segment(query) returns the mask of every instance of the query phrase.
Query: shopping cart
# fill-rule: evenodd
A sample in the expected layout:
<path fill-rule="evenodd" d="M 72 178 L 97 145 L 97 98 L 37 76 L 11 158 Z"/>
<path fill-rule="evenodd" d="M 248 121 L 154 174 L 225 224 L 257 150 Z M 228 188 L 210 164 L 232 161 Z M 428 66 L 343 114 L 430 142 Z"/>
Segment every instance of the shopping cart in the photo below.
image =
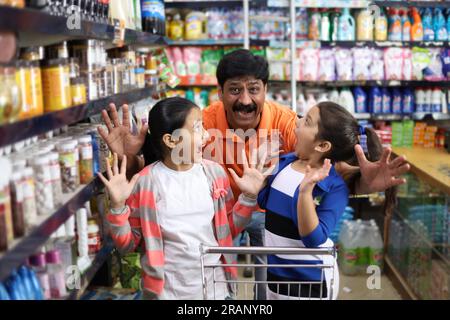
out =
<path fill-rule="evenodd" d="M 261 247 L 212 247 L 200 245 L 201 259 L 201 272 L 203 288 L 203 296 L 205 300 L 210 299 L 214 300 L 221 299 L 216 293 L 216 286 L 224 283 L 232 287 L 232 294 L 231 299 L 244 300 L 258 299 L 257 294 L 258 290 L 254 290 L 255 286 L 266 285 L 267 299 L 310 300 L 319 300 L 332 299 L 338 290 L 335 286 L 335 277 L 337 276 L 336 261 L 336 247 L 316 248 Z M 217 277 L 217 269 L 226 266 L 231 266 L 236 267 L 241 275 L 246 268 L 263 268 L 265 273 L 268 268 L 309 268 L 318 270 L 321 274 L 320 281 L 281 281 L 256 281 L 253 279 L 244 279 L 244 277 L 234 280 L 228 280 L 221 277 Z M 319 264 L 313 264 L 309 263 L 301 264 L 250 264 L 246 261 L 242 263 L 230 264 L 217 263 L 215 264 L 208 264 L 205 260 L 210 254 L 233 255 L 274 255 L 286 257 L 291 257 L 300 255 L 319 256 L 323 263 Z"/>

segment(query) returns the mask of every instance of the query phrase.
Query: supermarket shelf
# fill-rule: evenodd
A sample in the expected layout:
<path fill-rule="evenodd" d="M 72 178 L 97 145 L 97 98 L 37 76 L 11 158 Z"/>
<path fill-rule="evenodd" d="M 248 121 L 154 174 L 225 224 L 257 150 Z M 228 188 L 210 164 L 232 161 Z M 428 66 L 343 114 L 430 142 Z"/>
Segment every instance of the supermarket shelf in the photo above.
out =
<path fill-rule="evenodd" d="M 84 206 L 85 204 L 101 186 L 101 182 L 99 178 L 95 178 L 92 182 L 87 185 L 80 187 L 78 191 L 68 196 L 67 202 L 52 214 L 43 218 L 43 221 L 26 236 L 17 240 L 15 244 L 7 251 L 0 256 L 0 282 L 4 281 L 10 274 L 12 270 L 23 264 L 28 257 L 37 251 L 40 247 L 46 243 L 51 235 L 72 215 L 80 208 Z"/>
<path fill-rule="evenodd" d="M 371 1 L 365 0 L 295 0 L 295 7 L 314 8 L 364 8 L 368 7 Z M 274 7 L 289 7 L 289 0 L 276 0 L 258 1 L 254 1 L 259 4 L 260 2 L 267 3 L 267 6 Z"/>
<path fill-rule="evenodd" d="M 408 7 L 433 8 L 437 7 L 444 8 L 450 8 L 450 2 L 445 0 L 443 1 L 371 1 L 375 4 L 381 7 Z"/>
<path fill-rule="evenodd" d="M 211 1 L 205 0 L 186 1 L 180 0 L 176 1 L 166 0 L 164 3 L 166 8 L 187 8 L 191 9 L 212 8 L 217 8 L 219 7 L 225 8 L 243 7 L 243 0 L 220 0 L 222 1 L 210 0 Z"/>
<path fill-rule="evenodd" d="M 403 86 L 418 87 L 430 87 L 428 86 L 437 87 L 450 88 L 450 81 L 419 81 L 413 80 L 409 81 L 385 80 L 369 80 L 365 81 L 360 81 L 297 81 L 297 84 L 307 87 L 337 87 L 360 86 L 374 86 L 397 87 Z M 275 83 L 286 84 L 290 84 L 290 80 L 269 80 L 270 82 Z"/>
<path fill-rule="evenodd" d="M 277 16 L 270 15 L 272 16 L 260 15 L 254 15 L 256 16 L 251 16 L 250 19 L 251 21 L 266 22 L 264 21 L 283 22 L 289 22 L 291 18 L 287 17 Z"/>
<path fill-rule="evenodd" d="M 450 114 L 438 113 L 433 113 L 415 112 L 417 113 L 413 113 L 412 116 L 413 120 L 423 120 L 427 118 L 431 118 L 434 120 L 450 120 Z"/>
<path fill-rule="evenodd" d="M 419 298 L 414 292 L 407 282 L 393 263 L 388 254 L 384 256 L 385 264 L 385 271 L 388 276 L 391 280 L 396 288 L 401 294 L 402 296 L 407 298 L 411 300 L 418 300 Z"/>
<path fill-rule="evenodd" d="M 89 102 L 86 104 L 76 106 L 59 111 L 49 113 L 29 119 L 13 123 L 0 126 L 0 147 L 6 146 L 25 139 L 35 136 L 72 124 L 99 113 L 108 107 L 109 103 L 114 103 L 119 106 L 126 103 L 132 103 L 147 98 L 157 91 L 155 87 L 134 90 L 130 92 L 119 94 Z"/>
<path fill-rule="evenodd" d="M 73 39 L 95 39 L 108 41 L 112 42 L 114 38 L 114 26 L 110 25 L 83 20 L 81 22 L 81 28 L 72 30 L 67 27 L 67 17 L 54 16 L 38 10 L 30 9 L 22 9 L 0 6 L 0 29 L 18 32 L 19 38 L 19 46 L 24 47 L 36 45 L 43 46 Z M 134 45 L 151 46 L 161 46 L 166 45 L 165 37 L 134 30 L 127 29 L 125 33 L 125 43 L 129 43 Z"/>
<path fill-rule="evenodd" d="M 244 45 L 244 40 L 242 39 L 217 39 L 219 40 L 211 39 L 203 39 L 201 40 L 186 40 L 176 41 L 170 40 L 168 41 L 168 45 L 173 46 L 239 46 L 237 45 L 242 46 Z"/>
<path fill-rule="evenodd" d="M 407 160 L 411 167 L 411 171 L 427 182 L 450 195 L 450 176 L 448 172 L 450 172 L 450 153 L 444 150 L 433 148 L 427 148 L 419 147 L 407 148 L 393 147 L 393 153 L 397 155 L 403 155 L 407 157 Z"/>
<path fill-rule="evenodd" d="M 85 291 L 96 274 L 102 266 L 107 260 L 111 253 L 114 247 L 112 240 L 109 237 L 105 242 L 105 243 L 101 250 L 96 254 L 94 259 L 91 265 L 81 277 L 80 282 L 80 288 L 76 290 L 71 291 L 68 296 L 66 300 L 80 300 Z"/>
<path fill-rule="evenodd" d="M 436 48 L 449 47 L 450 43 L 447 41 L 331 41 L 309 40 L 297 40 L 296 48 L 312 48 L 335 47 L 349 48 L 360 47 L 378 48 L 399 47 L 406 47 L 408 48 L 417 47 Z M 290 48 L 290 42 L 286 41 L 268 40 L 260 40 L 254 39 L 249 41 L 252 45 L 256 45 L 277 48 Z"/>

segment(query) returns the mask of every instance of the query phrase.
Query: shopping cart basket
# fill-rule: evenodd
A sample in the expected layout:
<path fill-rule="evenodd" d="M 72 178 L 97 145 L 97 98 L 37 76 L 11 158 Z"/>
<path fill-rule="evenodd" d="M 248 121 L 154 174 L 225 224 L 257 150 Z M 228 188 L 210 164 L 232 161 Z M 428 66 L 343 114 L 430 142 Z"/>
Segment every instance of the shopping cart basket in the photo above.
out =
<path fill-rule="evenodd" d="M 225 283 L 231 286 L 233 293 L 233 299 L 243 300 L 258 299 L 257 294 L 258 290 L 254 290 L 254 286 L 266 286 L 267 298 L 270 299 L 274 297 L 273 293 L 277 294 L 277 300 L 280 296 L 290 300 L 314 300 L 333 299 L 333 293 L 335 282 L 336 252 L 335 247 L 317 248 L 299 248 L 277 247 L 212 247 L 200 245 L 201 257 L 201 272 L 203 288 L 203 298 L 216 300 L 216 286 L 221 283 Z M 264 272 L 269 268 L 307 268 L 316 269 L 321 275 L 321 281 L 283 281 L 257 281 L 240 277 L 240 279 L 227 280 L 216 276 L 217 274 L 216 270 L 226 266 L 232 266 L 237 268 L 240 275 L 245 268 L 263 268 Z M 225 264 L 221 263 L 209 264 L 204 260 L 210 254 L 236 255 L 274 255 L 286 257 L 292 257 L 300 255 L 317 256 L 324 262 L 320 264 L 303 263 L 305 264 L 254 264 L 245 262 L 233 264 Z"/>

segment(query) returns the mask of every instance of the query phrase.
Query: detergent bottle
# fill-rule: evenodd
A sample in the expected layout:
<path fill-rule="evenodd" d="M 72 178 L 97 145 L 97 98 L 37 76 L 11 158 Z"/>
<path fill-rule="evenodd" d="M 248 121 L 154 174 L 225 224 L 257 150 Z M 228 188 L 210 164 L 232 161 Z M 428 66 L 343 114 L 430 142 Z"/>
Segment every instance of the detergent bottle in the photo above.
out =
<path fill-rule="evenodd" d="M 391 95 L 388 89 L 384 87 L 383 89 L 382 87 L 382 113 L 387 114 L 388 114 L 392 113 L 391 106 Z"/>
<path fill-rule="evenodd" d="M 390 19 L 388 37 L 389 41 L 401 41 L 402 39 L 402 25 L 400 16 L 398 15 L 398 11 L 395 9 L 391 9 L 389 12 L 389 21 Z"/>
<path fill-rule="evenodd" d="M 366 113 L 367 111 L 367 96 L 364 90 L 359 86 L 358 86 L 354 88 L 353 93 L 355 101 L 355 105 L 356 113 Z"/>
<path fill-rule="evenodd" d="M 356 113 L 355 112 L 355 101 L 352 92 L 348 89 L 350 88 L 343 88 L 340 94 L 339 99 L 339 104 L 345 108 L 352 114 Z"/>
<path fill-rule="evenodd" d="M 424 31 L 423 27 L 422 20 L 418 11 L 417 8 L 412 8 L 412 12 L 413 22 L 411 29 L 411 41 L 423 41 L 424 35 Z"/>
<path fill-rule="evenodd" d="M 365 9 L 360 11 L 357 17 L 357 40 L 360 41 L 373 41 L 374 22 L 372 13 L 369 9 Z"/>
<path fill-rule="evenodd" d="M 438 41 L 446 41 L 448 38 L 448 34 L 446 25 L 446 21 L 441 9 L 439 8 L 435 8 L 434 12 L 433 29 L 434 27 L 435 40 Z"/>
<path fill-rule="evenodd" d="M 330 41 L 330 23 L 329 14 L 324 8 L 321 19 L 320 38 L 321 41 Z"/>
<path fill-rule="evenodd" d="M 447 18 L 447 29 L 448 39 L 450 42 L 450 8 L 446 10 Z"/>
<path fill-rule="evenodd" d="M 402 41 L 411 41 L 411 22 L 408 15 L 406 9 L 405 11 L 401 10 L 400 12 L 402 28 Z"/>
<path fill-rule="evenodd" d="M 339 9 L 335 9 L 332 13 L 330 17 L 330 22 L 331 26 L 330 31 L 331 41 L 336 41 L 338 40 L 339 26 L 340 15 L 340 11 Z"/>
<path fill-rule="evenodd" d="M 424 35 L 424 41 L 434 41 L 435 39 L 435 35 L 433 27 L 433 17 L 432 12 L 430 8 L 426 8 L 424 12 L 422 20 Z"/>
<path fill-rule="evenodd" d="M 344 8 L 342 14 L 339 19 L 338 41 L 355 41 L 355 21 L 353 17 L 351 16 L 349 8 Z"/>
<path fill-rule="evenodd" d="M 382 113 L 382 95 L 380 90 L 379 87 L 371 87 L 369 95 L 369 111 L 374 114 L 378 114 Z"/>
<path fill-rule="evenodd" d="M 383 9 L 380 9 L 380 13 L 378 17 L 375 18 L 375 40 L 378 41 L 386 41 L 388 37 L 388 22 L 387 17 Z"/>
<path fill-rule="evenodd" d="M 319 10 L 315 8 L 315 9 L 312 10 L 312 12 L 310 20 L 309 31 L 308 36 L 309 40 L 320 40 L 320 34 L 321 16 Z"/>

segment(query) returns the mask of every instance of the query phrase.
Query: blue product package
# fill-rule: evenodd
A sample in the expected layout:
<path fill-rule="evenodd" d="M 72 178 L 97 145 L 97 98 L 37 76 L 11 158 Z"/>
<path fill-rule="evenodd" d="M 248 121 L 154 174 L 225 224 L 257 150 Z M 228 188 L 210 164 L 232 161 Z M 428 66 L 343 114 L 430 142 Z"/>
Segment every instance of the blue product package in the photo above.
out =
<path fill-rule="evenodd" d="M 388 89 L 386 88 L 382 88 L 381 93 L 382 91 L 382 113 L 387 114 L 391 113 L 391 95 Z"/>
<path fill-rule="evenodd" d="M 44 300 L 43 292 L 38 279 L 35 272 L 32 269 L 28 268 L 27 267 L 27 272 L 32 285 L 34 300 Z"/>
<path fill-rule="evenodd" d="M 1 282 L 0 284 L 0 301 L 5 300 L 11 300 L 11 299 L 6 288 L 5 287 Z"/>
<path fill-rule="evenodd" d="M 369 100 L 369 110 L 371 113 L 378 114 L 382 113 L 382 97 L 380 89 L 377 87 L 373 87 L 370 89 Z"/>
<path fill-rule="evenodd" d="M 443 72 L 444 76 L 448 79 L 450 79 L 450 49 L 446 48 L 443 48 L 441 51 L 441 58 L 443 66 Z"/>
<path fill-rule="evenodd" d="M 9 278 L 7 279 L 5 284 L 8 291 L 9 295 L 11 298 L 11 300 L 26 300 L 26 294 L 25 294 L 23 285 L 20 279 L 20 277 L 15 270 L 13 270 Z"/>
<path fill-rule="evenodd" d="M 98 141 L 98 137 L 95 131 L 91 131 L 90 130 L 89 135 L 91 135 L 92 140 L 93 156 L 93 168 L 94 178 L 100 171 L 100 151 Z"/>
<path fill-rule="evenodd" d="M 407 88 L 404 89 L 402 99 L 402 113 L 406 114 L 415 112 L 414 111 L 414 97 L 413 93 L 411 89 L 407 87 Z"/>
<path fill-rule="evenodd" d="M 401 114 L 402 112 L 402 96 L 401 92 L 398 88 L 394 88 L 392 92 L 392 113 L 397 114 Z"/>
<path fill-rule="evenodd" d="M 447 41 L 448 37 L 448 33 L 446 24 L 446 20 L 444 16 L 441 8 L 435 8 L 434 11 L 434 18 L 433 25 L 435 36 L 435 40 L 438 41 Z"/>
<path fill-rule="evenodd" d="M 366 113 L 367 111 L 367 96 L 365 92 L 360 86 L 354 88 L 353 93 L 355 101 L 355 109 L 356 113 Z"/>
<path fill-rule="evenodd" d="M 34 293 L 33 289 L 32 284 L 25 266 L 20 266 L 18 270 L 18 273 L 20 277 L 24 287 L 25 291 L 25 299 L 28 300 L 33 300 L 34 298 Z"/>
<path fill-rule="evenodd" d="M 434 41 L 435 39 L 435 35 L 433 27 L 433 16 L 432 12 L 430 8 L 426 8 L 422 16 L 422 22 L 424 34 L 423 40 L 426 41 Z"/>

